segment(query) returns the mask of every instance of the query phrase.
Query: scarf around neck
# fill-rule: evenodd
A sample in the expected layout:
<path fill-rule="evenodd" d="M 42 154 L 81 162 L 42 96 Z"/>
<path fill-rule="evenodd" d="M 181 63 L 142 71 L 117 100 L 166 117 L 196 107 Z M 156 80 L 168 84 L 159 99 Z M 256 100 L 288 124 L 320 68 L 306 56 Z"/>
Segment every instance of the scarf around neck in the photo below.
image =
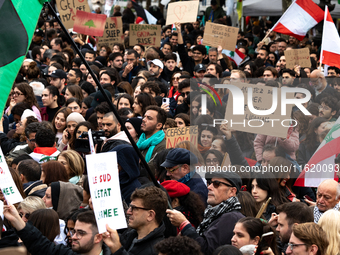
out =
<path fill-rule="evenodd" d="M 198 226 L 196 230 L 198 234 L 202 236 L 205 231 L 211 224 L 214 220 L 221 216 L 222 216 L 222 214 L 230 212 L 234 210 L 239 210 L 241 209 L 241 205 L 237 197 L 232 197 L 225 201 L 224 201 L 217 205 L 213 207 L 209 204 L 204 213 L 204 218 L 200 225 Z"/>
<path fill-rule="evenodd" d="M 316 225 L 323 214 L 324 212 L 319 211 L 318 207 L 316 205 L 314 208 L 313 214 L 314 212 L 314 223 L 316 223 Z M 339 203 L 332 209 L 336 210 L 339 210 L 340 204 Z"/>
<path fill-rule="evenodd" d="M 141 150 L 143 150 L 149 148 L 145 156 L 146 163 L 147 162 L 149 162 L 151 158 L 153 151 L 156 145 L 158 145 L 164 139 L 165 135 L 166 134 L 162 131 L 164 130 L 161 130 L 151 136 L 150 138 L 146 139 L 145 133 L 142 133 L 137 143 L 137 147 Z"/>

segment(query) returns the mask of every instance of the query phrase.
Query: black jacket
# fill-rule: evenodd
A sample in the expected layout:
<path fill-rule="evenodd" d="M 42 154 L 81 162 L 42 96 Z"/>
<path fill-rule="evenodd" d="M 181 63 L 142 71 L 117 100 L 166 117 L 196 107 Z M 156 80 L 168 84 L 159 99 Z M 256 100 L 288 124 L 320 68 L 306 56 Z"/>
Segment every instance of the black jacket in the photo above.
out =
<path fill-rule="evenodd" d="M 24 142 L 20 142 L 20 140 L 18 139 L 9 139 L 5 133 L 0 133 L 0 145 L 4 155 L 6 156 L 8 153 L 18 145 L 21 145 L 26 143 Z"/>
<path fill-rule="evenodd" d="M 23 230 L 17 231 L 18 236 L 20 237 L 27 249 L 29 253 L 37 255 L 75 255 L 79 254 L 75 252 L 70 248 L 62 244 L 56 245 L 52 242 L 48 240 L 45 236 L 43 236 L 41 232 L 29 222 L 28 222 Z M 111 253 L 110 249 L 103 243 L 102 250 L 103 248 L 103 255 L 110 255 Z"/>
<path fill-rule="evenodd" d="M 118 251 L 113 254 L 116 255 L 129 255 L 127 254 L 136 255 L 155 255 L 159 254 L 154 250 L 154 245 L 164 239 L 163 234 L 165 230 L 165 227 L 163 223 L 158 227 L 151 232 L 145 237 L 139 240 L 136 239 L 138 235 L 136 230 L 132 229 L 128 229 L 123 235 L 120 235 L 120 241 L 122 245 L 122 246 Z"/>
<path fill-rule="evenodd" d="M 124 69 L 126 66 L 125 64 L 125 66 L 119 73 L 123 81 L 128 81 L 130 84 L 132 80 L 136 75 L 137 77 L 138 72 L 144 70 L 145 70 L 147 69 L 139 64 L 137 64 L 126 77 L 123 77 L 122 75 L 124 71 Z"/>

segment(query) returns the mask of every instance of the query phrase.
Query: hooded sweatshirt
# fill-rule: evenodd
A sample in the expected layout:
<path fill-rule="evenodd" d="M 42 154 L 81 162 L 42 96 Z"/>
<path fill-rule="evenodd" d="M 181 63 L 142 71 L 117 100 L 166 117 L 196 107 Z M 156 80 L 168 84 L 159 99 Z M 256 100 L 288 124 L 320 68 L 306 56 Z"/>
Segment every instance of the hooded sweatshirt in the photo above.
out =
<path fill-rule="evenodd" d="M 67 182 L 58 181 L 51 184 L 51 192 L 53 209 L 58 213 L 60 219 L 66 220 L 67 217 L 73 212 L 79 208 L 83 200 L 83 193 L 82 188 L 78 186 L 71 183 Z"/>
<path fill-rule="evenodd" d="M 131 145 L 123 144 L 124 145 L 119 145 L 115 147 L 110 151 L 117 151 L 117 159 L 118 163 L 121 167 L 119 174 L 119 179 L 122 198 L 123 198 L 128 205 L 131 201 L 130 199 L 131 195 L 135 189 L 141 187 L 140 182 L 136 179 L 140 176 L 139 165 L 139 158 L 137 154 Z"/>

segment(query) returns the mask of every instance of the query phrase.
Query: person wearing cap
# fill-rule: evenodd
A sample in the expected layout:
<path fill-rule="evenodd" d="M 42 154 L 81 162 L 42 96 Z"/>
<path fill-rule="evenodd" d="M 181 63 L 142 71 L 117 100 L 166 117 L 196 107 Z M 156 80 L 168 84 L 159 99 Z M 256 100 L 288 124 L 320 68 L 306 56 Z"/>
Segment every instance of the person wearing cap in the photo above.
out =
<path fill-rule="evenodd" d="M 205 204 L 207 200 L 208 191 L 207 188 L 199 174 L 195 170 L 195 166 L 198 162 L 197 158 L 191 151 L 181 148 L 175 148 L 168 153 L 165 160 L 161 165 L 163 167 L 167 170 L 167 176 L 169 176 L 171 180 L 175 180 L 182 183 L 186 184 L 190 189 L 192 191 L 200 195 L 200 196 Z"/>
<path fill-rule="evenodd" d="M 132 81 L 132 79 L 141 71 L 146 69 L 138 63 L 139 55 L 135 50 L 131 49 L 127 51 L 126 56 L 126 65 L 123 65 L 123 69 L 118 73 L 121 75 L 123 81 L 128 81 L 130 84 Z"/>
<path fill-rule="evenodd" d="M 58 88 L 60 94 L 62 94 L 63 89 L 64 89 L 67 78 L 67 77 L 66 73 L 62 70 L 61 69 L 57 69 L 53 71 L 52 72 L 49 76 L 48 74 L 47 77 L 51 77 L 50 81 L 50 85 L 54 86 Z"/>
<path fill-rule="evenodd" d="M 161 185 L 165 188 L 169 195 L 171 199 L 171 206 L 175 209 L 183 213 L 190 222 L 195 228 L 199 225 L 203 218 L 204 211 L 206 207 L 203 201 L 201 201 L 199 195 L 191 191 L 188 186 L 180 182 L 173 180 L 168 180 L 161 183 Z"/>
<path fill-rule="evenodd" d="M 207 7 L 205 14 L 205 18 L 206 22 L 214 22 L 215 20 L 222 19 L 220 18 L 226 19 L 226 12 L 222 9 L 224 8 L 220 7 L 217 1 L 218 0 L 211 0 L 211 6 Z"/>
<path fill-rule="evenodd" d="M 194 70 L 193 75 L 194 73 L 194 78 L 196 78 L 200 80 L 202 80 L 206 71 L 206 68 L 204 64 L 199 64 L 194 67 Z"/>
<path fill-rule="evenodd" d="M 69 114 L 66 120 L 66 122 L 67 128 L 63 131 L 62 140 L 59 145 L 58 148 L 59 151 L 62 151 L 66 149 L 69 149 L 69 141 L 71 138 L 75 129 L 75 127 L 79 124 L 77 123 L 83 122 L 85 121 L 84 117 L 79 113 L 75 112 L 71 112 L 73 113 Z"/>
<path fill-rule="evenodd" d="M 29 50 L 31 50 L 36 46 L 41 46 L 42 40 L 44 36 L 44 34 L 43 30 L 40 29 L 36 29 L 33 36 L 31 45 L 30 46 Z"/>
<path fill-rule="evenodd" d="M 167 210 L 167 215 L 173 225 L 180 228 L 181 235 L 190 237 L 196 240 L 200 244 L 202 252 L 207 255 L 212 254 L 217 247 L 228 244 L 231 244 L 231 239 L 233 236 L 233 229 L 238 220 L 245 216 L 240 211 L 241 205 L 236 196 L 240 189 L 242 184 L 242 180 L 236 173 L 225 171 L 226 172 L 217 171 L 206 173 L 205 178 L 207 179 L 208 189 L 208 198 L 207 200 L 208 206 L 205 211 L 203 220 L 196 230 L 183 214 L 176 210 Z"/>
<path fill-rule="evenodd" d="M 168 82 L 164 80 L 161 76 L 162 72 L 163 72 L 164 66 L 161 60 L 157 59 L 155 59 L 148 62 L 149 67 L 149 71 L 151 74 L 153 76 L 163 83 L 168 87 L 169 86 Z"/>

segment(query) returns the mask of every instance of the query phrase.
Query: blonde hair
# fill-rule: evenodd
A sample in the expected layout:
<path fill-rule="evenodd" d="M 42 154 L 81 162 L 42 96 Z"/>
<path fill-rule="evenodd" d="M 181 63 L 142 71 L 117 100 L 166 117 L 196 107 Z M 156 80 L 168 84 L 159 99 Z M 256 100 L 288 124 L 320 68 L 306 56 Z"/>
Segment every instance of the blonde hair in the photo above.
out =
<path fill-rule="evenodd" d="M 63 157 L 64 157 L 67 162 L 70 171 L 72 172 L 73 176 L 70 177 L 77 176 L 82 176 L 84 171 L 85 165 L 83 158 L 79 155 L 79 153 L 73 150 L 67 150 L 62 152 L 61 152 L 58 157 L 62 156 Z"/>
<path fill-rule="evenodd" d="M 327 247 L 326 254 L 329 255 L 335 255 L 339 254 L 340 248 L 340 242 L 339 244 L 340 236 L 340 212 L 336 210 L 330 209 L 332 210 L 327 210 L 322 216 L 318 222 L 318 223 L 321 227 L 326 233 L 327 238 L 329 242 L 328 249 Z"/>
<path fill-rule="evenodd" d="M 21 209 L 29 213 L 31 213 L 37 210 L 42 209 L 46 209 L 46 206 L 42 198 L 34 196 L 28 196 L 19 204 L 17 209 L 19 210 Z"/>

